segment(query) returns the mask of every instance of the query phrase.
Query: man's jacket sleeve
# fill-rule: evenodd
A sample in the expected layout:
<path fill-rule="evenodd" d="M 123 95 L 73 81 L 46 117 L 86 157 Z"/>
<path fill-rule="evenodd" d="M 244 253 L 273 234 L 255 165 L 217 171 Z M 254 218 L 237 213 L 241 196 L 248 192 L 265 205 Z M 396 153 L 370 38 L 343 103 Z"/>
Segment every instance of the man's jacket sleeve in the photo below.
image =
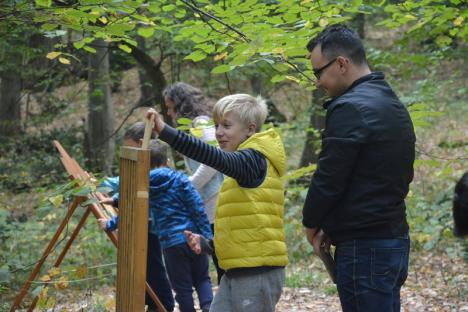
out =
<path fill-rule="evenodd" d="M 368 129 L 365 123 L 362 119 L 361 113 L 350 103 L 340 103 L 329 109 L 327 119 L 326 126 L 316 170 L 311 181 L 305 203 L 303 209 L 303 225 L 308 228 L 320 228 L 323 221 L 327 214 L 331 213 L 345 193 L 350 182 L 353 169 L 355 165 L 362 144 L 365 144 L 368 136 Z"/>

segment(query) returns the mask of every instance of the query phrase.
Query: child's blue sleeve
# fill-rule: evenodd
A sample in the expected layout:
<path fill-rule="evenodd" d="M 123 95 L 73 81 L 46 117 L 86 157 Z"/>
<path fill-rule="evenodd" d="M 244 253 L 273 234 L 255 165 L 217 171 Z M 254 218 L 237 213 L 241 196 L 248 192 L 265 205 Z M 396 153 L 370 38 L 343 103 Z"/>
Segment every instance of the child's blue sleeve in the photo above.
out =
<path fill-rule="evenodd" d="M 118 227 L 118 222 L 119 218 L 118 216 L 114 216 L 109 220 L 107 221 L 106 226 L 106 230 L 109 231 L 115 231 Z"/>
<path fill-rule="evenodd" d="M 117 177 L 108 177 L 103 180 L 100 185 L 101 187 L 105 187 L 110 189 L 111 191 L 107 193 L 112 194 L 114 194 L 119 192 L 119 176 L 115 176 Z"/>
<path fill-rule="evenodd" d="M 199 234 L 203 235 L 206 239 L 212 240 L 213 236 L 208 218 L 205 211 L 203 202 L 201 197 L 191 183 L 188 180 L 184 188 L 184 193 L 182 196 L 184 203 L 189 210 L 192 217 L 193 222 L 200 232 Z"/>
<path fill-rule="evenodd" d="M 115 193 L 112 197 L 112 198 L 114 202 L 113 206 L 117 207 L 118 209 L 119 205 L 119 193 Z"/>

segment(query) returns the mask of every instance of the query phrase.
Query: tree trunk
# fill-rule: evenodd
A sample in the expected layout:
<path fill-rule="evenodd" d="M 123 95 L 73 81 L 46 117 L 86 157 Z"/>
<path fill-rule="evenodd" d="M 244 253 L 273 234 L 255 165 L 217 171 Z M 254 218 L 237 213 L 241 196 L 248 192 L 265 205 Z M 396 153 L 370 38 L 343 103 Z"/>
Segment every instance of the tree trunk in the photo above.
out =
<path fill-rule="evenodd" d="M 287 120 L 284 114 L 279 111 L 273 101 L 267 97 L 266 91 L 264 89 L 264 85 L 262 76 L 258 74 L 254 74 L 250 80 L 252 91 L 252 95 L 260 95 L 266 99 L 266 103 L 268 107 L 268 116 L 266 122 L 281 123 Z"/>
<path fill-rule="evenodd" d="M 143 106 L 159 105 L 160 111 L 165 122 L 171 126 L 175 126 L 171 118 L 168 116 L 166 107 L 164 104 L 163 106 L 164 100 L 163 92 L 167 85 L 167 82 L 161 69 L 162 59 L 157 62 L 141 48 L 140 43 L 138 43 L 139 47 L 132 46 L 132 55 L 144 71 L 146 80 L 151 84 L 151 89 L 153 100 L 147 104 L 143 104 L 140 98 L 139 104 Z M 184 168 L 184 164 L 183 157 L 172 149 L 172 153 L 175 169 L 180 169 Z"/>
<path fill-rule="evenodd" d="M 325 113 L 321 107 L 322 99 L 325 95 L 324 91 L 319 89 L 315 89 L 312 94 L 312 102 L 311 104 L 312 108 L 308 128 L 311 129 L 312 128 L 321 131 L 325 126 L 325 118 L 324 113 Z M 299 167 L 303 167 L 308 165 L 312 163 L 316 163 L 318 159 L 318 148 L 316 144 L 313 144 L 319 139 L 314 131 L 307 131 L 305 143 L 300 162 Z"/>
<path fill-rule="evenodd" d="M 110 174 L 114 159 L 114 151 L 115 147 L 114 138 L 110 137 L 113 131 L 114 123 L 114 118 L 113 105 L 111 99 L 109 68 L 108 43 L 101 39 L 97 39 L 94 43 L 96 47 L 96 54 L 89 54 L 88 89 L 88 112 L 86 138 L 87 147 L 86 154 L 89 168 L 93 170 L 98 170 L 105 174 Z"/>
<path fill-rule="evenodd" d="M 155 62 L 152 57 L 143 50 L 138 47 L 131 46 L 132 51 L 131 54 L 139 64 L 145 72 L 149 82 L 151 83 L 152 91 L 154 97 L 155 103 L 162 104 L 164 100 L 164 98 L 162 94 L 167 84 L 166 80 L 163 73 L 161 69 L 162 60 Z M 165 106 L 161 104 L 161 110 L 163 114 L 165 121 L 168 121 Z"/>
<path fill-rule="evenodd" d="M 21 79 L 20 75 L 12 70 L 8 70 L 0 74 L 0 136 L 12 136 L 20 133 L 22 129 L 21 120 Z"/>
<path fill-rule="evenodd" d="M 152 107 L 156 106 L 156 102 L 155 97 L 153 90 L 153 86 L 147 72 L 142 66 L 138 66 L 138 71 L 140 83 L 140 90 L 141 94 L 139 99 L 138 106 L 152 106 Z M 145 39 L 140 36 L 136 36 L 136 40 L 138 44 L 138 48 L 143 52 L 146 53 L 146 48 Z"/>

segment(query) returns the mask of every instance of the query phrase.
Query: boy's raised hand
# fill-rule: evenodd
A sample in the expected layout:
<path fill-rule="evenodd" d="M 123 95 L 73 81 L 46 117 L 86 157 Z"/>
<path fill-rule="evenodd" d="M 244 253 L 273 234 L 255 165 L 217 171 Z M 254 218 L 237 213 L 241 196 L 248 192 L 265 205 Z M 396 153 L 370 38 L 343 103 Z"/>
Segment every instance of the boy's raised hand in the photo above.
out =
<path fill-rule="evenodd" d="M 162 131 L 165 126 L 165 122 L 163 120 L 161 116 L 157 111 L 152 108 L 151 108 L 147 111 L 146 118 L 148 118 L 150 121 L 153 115 L 154 117 L 154 124 L 153 131 L 157 132 L 158 134 Z"/>
<path fill-rule="evenodd" d="M 185 230 L 184 233 L 185 234 L 187 243 L 192 250 L 193 251 L 197 254 L 200 254 L 201 252 L 200 234 L 195 234 L 190 231 Z"/>

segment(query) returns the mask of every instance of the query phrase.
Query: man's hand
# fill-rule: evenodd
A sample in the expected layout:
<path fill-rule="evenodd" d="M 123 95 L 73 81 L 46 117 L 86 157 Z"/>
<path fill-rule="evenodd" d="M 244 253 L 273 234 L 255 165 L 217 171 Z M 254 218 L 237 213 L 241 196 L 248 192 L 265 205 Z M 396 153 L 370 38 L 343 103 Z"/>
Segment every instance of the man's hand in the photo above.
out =
<path fill-rule="evenodd" d="M 185 234 L 187 243 L 192 250 L 196 254 L 200 254 L 201 252 L 200 234 L 195 234 L 190 231 L 185 230 L 184 233 Z"/>
<path fill-rule="evenodd" d="M 154 117 L 154 124 L 153 131 L 155 131 L 158 135 L 162 131 L 166 124 L 164 122 L 161 116 L 157 111 L 152 108 L 151 108 L 147 111 L 146 115 L 146 119 L 147 117 L 150 121 L 153 115 Z"/>
<path fill-rule="evenodd" d="M 330 240 L 326 234 L 323 231 L 316 228 L 305 228 L 306 236 L 309 243 L 313 246 L 315 254 L 319 256 L 323 251 L 328 252 L 329 252 L 330 246 Z"/>
<path fill-rule="evenodd" d="M 306 237 L 310 245 L 311 244 L 313 247 L 313 240 L 318 230 L 317 228 L 305 228 L 305 231 Z"/>
<path fill-rule="evenodd" d="M 104 230 L 108 229 L 107 228 L 107 223 L 108 219 L 104 218 L 100 218 L 99 220 L 98 218 L 99 227 Z"/>
<path fill-rule="evenodd" d="M 318 231 L 313 240 L 313 244 L 314 250 L 315 253 L 320 256 L 323 252 L 328 253 L 330 252 L 330 246 L 331 242 L 328 236 L 321 230 L 319 231 Z"/>

